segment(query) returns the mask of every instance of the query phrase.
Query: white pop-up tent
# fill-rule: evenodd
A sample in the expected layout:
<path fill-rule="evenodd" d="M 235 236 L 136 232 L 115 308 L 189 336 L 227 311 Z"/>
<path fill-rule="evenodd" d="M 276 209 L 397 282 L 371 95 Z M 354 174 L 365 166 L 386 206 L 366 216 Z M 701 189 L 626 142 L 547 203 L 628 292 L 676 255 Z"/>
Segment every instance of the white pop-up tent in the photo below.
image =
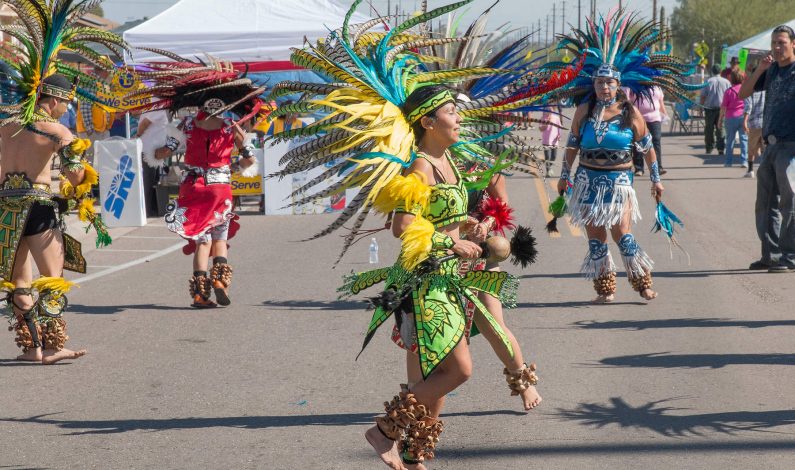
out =
<path fill-rule="evenodd" d="M 123 33 L 123 38 L 134 47 L 142 46 L 167 50 L 187 58 L 210 55 L 216 58 L 238 63 L 245 62 L 253 66 L 252 71 L 288 70 L 293 68 L 289 62 L 290 47 L 302 47 L 306 36 L 311 42 L 328 35 L 329 31 L 341 27 L 348 8 L 333 0 L 183 0 L 151 19 Z M 141 63 L 165 60 L 162 56 L 141 50 L 135 51 L 132 59 L 126 58 L 127 62 Z M 361 23 L 369 19 L 364 5 L 361 14 L 357 13 L 351 19 L 351 23 Z"/>
<path fill-rule="evenodd" d="M 761 53 L 770 50 L 771 44 L 771 37 L 772 31 L 776 28 L 772 28 L 735 44 L 724 48 L 723 53 L 723 61 L 725 67 L 725 62 L 732 57 L 739 57 L 742 68 L 745 68 L 745 59 L 749 53 Z M 783 24 L 795 29 L 795 19 Z"/>

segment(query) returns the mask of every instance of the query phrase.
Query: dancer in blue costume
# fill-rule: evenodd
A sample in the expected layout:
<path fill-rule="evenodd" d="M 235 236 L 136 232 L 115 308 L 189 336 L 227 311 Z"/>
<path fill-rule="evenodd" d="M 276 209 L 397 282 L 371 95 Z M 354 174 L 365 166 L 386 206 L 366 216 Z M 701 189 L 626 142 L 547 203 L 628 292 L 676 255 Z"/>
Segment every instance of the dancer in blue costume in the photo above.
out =
<path fill-rule="evenodd" d="M 572 124 L 558 189 L 561 195 L 571 187 L 567 202 L 572 224 L 585 227 L 589 241 L 589 249 L 580 271 L 593 282 L 597 295 L 593 302 L 602 303 L 614 300 L 616 270 L 607 243 L 608 231 L 617 244 L 630 282 L 635 290 L 647 301 L 658 296 L 652 288 L 652 260 L 638 244 L 631 232 L 632 224 L 641 218 L 637 199 L 633 187 L 632 148 L 643 154 L 649 169 L 651 196 L 659 202 L 664 190 L 649 132 L 642 117 L 619 87 L 628 87 L 638 96 L 647 96 L 653 86 L 658 85 L 671 96 L 687 99 L 685 93 L 690 87 L 680 81 L 692 68 L 675 59 L 664 49 L 659 52 L 651 52 L 651 46 L 665 38 L 665 33 L 655 22 L 641 23 L 632 15 L 616 9 L 597 21 L 589 18 L 587 31 L 575 30 L 572 36 L 564 37 L 558 46 L 586 58 L 580 78 L 569 85 L 569 94 L 580 99 Z M 572 179 L 571 170 L 579 152 L 579 165 Z"/>

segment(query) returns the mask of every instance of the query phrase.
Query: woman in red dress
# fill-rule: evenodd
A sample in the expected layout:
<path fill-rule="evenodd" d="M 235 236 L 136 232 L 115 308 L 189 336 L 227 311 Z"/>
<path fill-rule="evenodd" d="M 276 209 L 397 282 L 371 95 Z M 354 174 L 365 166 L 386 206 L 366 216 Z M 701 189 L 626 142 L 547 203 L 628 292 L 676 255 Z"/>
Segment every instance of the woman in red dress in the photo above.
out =
<path fill-rule="evenodd" d="M 258 88 L 228 64 L 211 61 L 207 64 L 186 61 L 159 66 L 154 64 L 154 85 L 147 90 L 132 94 L 150 96 L 152 104 L 144 107 L 148 109 L 169 109 L 173 114 L 184 108 L 200 108 L 198 113 L 183 120 L 179 127 L 184 136 L 168 136 L 165 146 L 155 151 L 155 158 L 166 159 L 184 145 L 186 170 L 183 174 L 178 198 L 168 205 L 165 221 L 170 230 L 190 241 L 184 252 L 193 255 L 193 275 L 188 283 L 193 307 L 202 308 L 231 305 L 228 288 L 231 283 L 232 269 L 227 260 L 227 241 L 236 233 L 238 216 L 234 214 L 231 184 L 233 151 L 237 146 L 240 156 L 239 165 L 245 176 L 256 176 L 255 160 L 251 147 L 244 146 L 245 133 L 238 125 L 257 115 L 263 106 L 259 96 L 265 88 Z M 230 113 L 240 117 L 237 122 L 222 115 Z M 210 255 L 214 257 L 212 269 L 208 271 Z M 210 299 L 214 291 L 216 303 Z"/>

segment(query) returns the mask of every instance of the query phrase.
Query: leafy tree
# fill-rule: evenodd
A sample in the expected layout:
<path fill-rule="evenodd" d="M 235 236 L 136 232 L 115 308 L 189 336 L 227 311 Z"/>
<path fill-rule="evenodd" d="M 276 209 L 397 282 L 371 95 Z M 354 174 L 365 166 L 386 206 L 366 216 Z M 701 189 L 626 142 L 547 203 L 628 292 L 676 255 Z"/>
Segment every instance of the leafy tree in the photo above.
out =
<path fill-rule="evenodd" d="M 718 54 L 723 45 L 731 45 L 795 18 L 795 8 L 793 8 L 793 0 L 678 0 L 679 6 L 675 8 L 670 23 L 674 38 L 674 44 L 678 55 L 687 56 L 692 49 L 694 43 L 705 41 L 710 50 Z"/>

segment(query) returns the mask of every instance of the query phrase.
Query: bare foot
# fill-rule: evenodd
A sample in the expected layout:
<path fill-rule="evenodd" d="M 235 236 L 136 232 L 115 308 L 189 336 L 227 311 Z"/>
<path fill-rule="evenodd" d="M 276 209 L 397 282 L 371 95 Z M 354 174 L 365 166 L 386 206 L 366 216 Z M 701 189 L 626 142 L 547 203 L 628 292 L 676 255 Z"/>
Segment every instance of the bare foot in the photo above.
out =
<path fill-rule="evenodd" d="M 654 291 L 650 289 L 645 289 L 641 292 L 641 296 L 646 300 L 651 300 L 657 297 L 658 294 Z"/>
<path fill-rule="evenodd" d="M 397 443 L 389 439 L 383 435 L 376 425 L 367 430 L 365 436 L 368 442 L 374 449 L 384 463 L 390 468 L 394 470 L 406 470 L 406 468 L 402 463 L 398 450 Z"/>
<path fill-rule="evenodd" d="M 529 411 L 540 405 L 542 398 L 537 391 L 535 386 L 530 386 L 525 390 L 519 393 L 523 401 L 525 411 Z"/>
<path fill-rule="evenodd" d="M 83 356 L 88 352 L 84 349 L 74 351 L 67 349 L 63 349 L 59 351 L 45 350 L 43 356 L 41 360 L 43 365 L 48 365 L 53 364 L 62 360 L 69 359 L 76 359 Z"/>
<path fill-rule="evenodd" d="M 599 295 L 591 301 L 593 302 L 591 303 L 598 304 L 603 304 L 612 302 L 614 300 L 614 296 L 615 295 L 612 294 L 608 295 Z"/>
<path fill-rule="evenodd" d="M 30 350 L 16 357 L 16 360 L 21 361 L 40 362 L 42 359 L 42 352 L 40 348 L 35 348 Z"/>

